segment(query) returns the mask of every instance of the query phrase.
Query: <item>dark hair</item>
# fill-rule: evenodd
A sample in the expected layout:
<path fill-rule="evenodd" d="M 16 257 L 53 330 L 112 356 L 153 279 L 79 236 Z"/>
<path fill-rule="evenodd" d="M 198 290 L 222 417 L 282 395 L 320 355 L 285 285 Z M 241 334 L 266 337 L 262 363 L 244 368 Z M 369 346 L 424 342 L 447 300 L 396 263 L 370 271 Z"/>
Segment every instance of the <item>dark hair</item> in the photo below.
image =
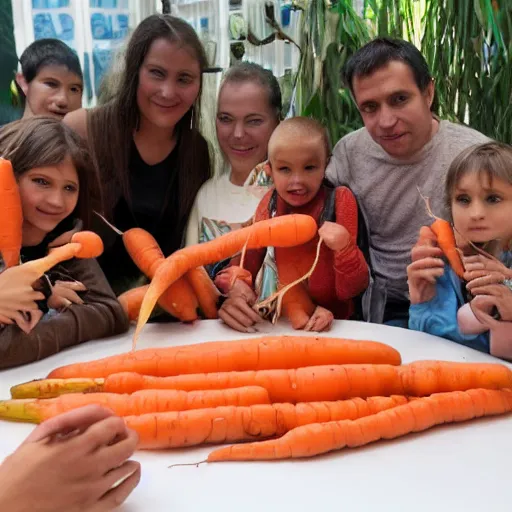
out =
<path fill-rule="evenodd" d="M 176 125 L 176 131 L 178 138 L 177 147 L 179 158 L 178 168 L 179 208 L 178 219 L 163 219 L 170 225 L 184 226 L 196 195 L 200 187 L 211 175 L 208 148 L 206 141 L 199 132 L 200 104 L 202 85 L 202 73 L 208 66 L 204 49 L 194 29 L 184 20 L 169 15 L 155 14 L 144 19 L 136 28 L 130 38 L 126 52 L 125 63 L 117 94 L 109 103 L 88 112 L 87 124 L 89 142 L 94 163 L 101 176 L 107 217 L 111 216 L 112 210 L 122 194 L 130 203 L 129 164 L 130 152 L 133 142 L 133 133 L 138 127 L 140 114 L 137 102 L 137 91 L 139 83 L 139 72 L 145 58 L 153 42 L 162 38 L 192 50 L 199 64 L 201 72 L 200 90 L 195 103 Z"/>
<path fill-rule="evenodd" d="M 512 185 L 512 147 L 504 143 L 494 141 L 487 143 L 471 146 L 460 153 L 452 162 L 448 170 L 445 181 L 445 205 L 450 212 L 451 210 L 451 204 L 454 190 L 462 177 L 466 174 L 472 172 L 478 173 L 480 178 L 482 176 L 487 176 L 492 184 L 493 178 L 498 178 Z"/>
<path fill-rule="evenodd" d="M 282 115 L 282 97 L 279 84 L 272 72 L 255 63 L 249 62 L 241 62 L 234 65 L 227 70 L 222 80 L 221 88 L 227 83 L 243 83 L 248 82 L 257 83 L 267 90 L 268 96 L 268 101 L 270 106 L 275 112 L 277 120 L 280 120 Z"/>
<path fill-rule="evenodd" d="M 49 66 L 64 66 L 71 72 L 75 74 L 83 81 L 83 75 L 79 59 L 76 53 L 65 43 L 57 39 L 46 38 L 35 41 L 26 48 L 19 59 L 21 66 L 21 71 L 28 84 L 38 75 L 42 67 Z M 16 84 L 21 97 L 24 98 L 24 94 L 20 87 Z"/>
<path fill-rule="evenodd" d="M 79 191 L 77 204 L 71 216 L 82 219 L 84 229 L 88 229 L 91 224 L 92 211 L 99 199 L 99 182 L 87 150 L 82 139 L 70 128 L 59 120 L 45 116 L 35 116 L 16 121 L 7 125 L 0 130 L 0 155 L 11 162 L 15 176 L 18 178 L 31 169 L 59 164 L 69 155 L 77 172 L 79 183 Z"/>
<path fill-rule="evenodd" d="M 365 77 L 384 67 L 392 61 L 400 61 L 407 65 L 413 73 L 415 81 L 419 89 L 423 92 L 433 80 L 426 61 L 421 52 L 411 43 L 401 39 L 394 39 L 386 37 L 380 37 L 371 41 L 355 52 L 347 62 L 343 70 L 343 80 L 346 86 L 348 86 L 354 95 L 353 82 L 355 77 Z"/>

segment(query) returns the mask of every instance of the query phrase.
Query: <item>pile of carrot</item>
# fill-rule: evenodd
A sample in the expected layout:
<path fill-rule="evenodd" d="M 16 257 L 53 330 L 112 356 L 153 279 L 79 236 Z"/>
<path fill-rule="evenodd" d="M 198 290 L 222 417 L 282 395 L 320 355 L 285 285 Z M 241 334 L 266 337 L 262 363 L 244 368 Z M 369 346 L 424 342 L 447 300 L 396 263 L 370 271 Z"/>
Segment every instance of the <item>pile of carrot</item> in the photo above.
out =
<path fill-rule="evenodd" d="M 177 347 L 147 349 L 54 369 L 45 379 L 20 384 L 11 388 L 12 399 L 0 402 L 0 418 L 20 421 L 39 422 L 65 411 L 91 403 L 102 404 L 123 417 L 127 425 L 139 434 L 139 449 L 162 449 L 224 443 L 243 443 L 214 449 L 205 461 L 261 460 L 308 457 L 347 447 L 356 447 L 383 439 L 391 439 L 446 423 L 466 421 L 479 417 L 504 414 L 512 411 L 512 369 L 499 363 L 461 363 L 445 361 L 416 361 L 402 365 L 400 354 L 393 348 L 380 342 L 318 337 L 273 336 L 242 340 L 209 342 Z"/>

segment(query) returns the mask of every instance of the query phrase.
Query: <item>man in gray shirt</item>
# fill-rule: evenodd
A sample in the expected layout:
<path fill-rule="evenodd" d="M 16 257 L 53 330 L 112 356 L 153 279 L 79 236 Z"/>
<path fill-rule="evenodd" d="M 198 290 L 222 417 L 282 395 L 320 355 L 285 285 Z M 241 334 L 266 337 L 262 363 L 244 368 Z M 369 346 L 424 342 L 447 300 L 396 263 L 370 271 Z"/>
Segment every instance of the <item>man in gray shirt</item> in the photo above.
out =
<path fill-rule="evenodd" d="M 344 78 L 354 97 L 365 126 L 341 139 L 336 145 L 326 172 L 328 179 L 337 186 L 344 184 L 351 188 L 356 197 L 368 227 L 372 276 L 370 287 L 363 298 L 363 315 L 366 320 L 407 327 L 409 303 L 406 268 L 410 261 L 410 252 L 418 237 L 420 227 L 432 223 L 420 194 L 429 197 L 434 215 L 447 218 L 443 203 L 444 177 L 453 159 L 465 148 L 489 140 L 484 135 L 467 127 L 439 119 L 433 114 L 434 84 L 424 57 L 414 45 L 402 40 L 379 38 L 372 41 L 356 52 L 348 62 L 344 71 Z"/>

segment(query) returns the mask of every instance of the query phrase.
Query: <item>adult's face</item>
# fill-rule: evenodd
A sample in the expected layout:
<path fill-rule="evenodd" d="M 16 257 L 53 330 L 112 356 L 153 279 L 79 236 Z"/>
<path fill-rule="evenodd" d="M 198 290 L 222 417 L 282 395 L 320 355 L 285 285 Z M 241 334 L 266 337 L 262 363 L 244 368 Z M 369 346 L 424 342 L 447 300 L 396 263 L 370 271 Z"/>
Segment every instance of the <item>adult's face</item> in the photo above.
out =
<path fill-rule="evenodd" d="M 433 82 L 422 92 L 416 84 L 412 70 L 408 65 L 400 61 L 393 61 L 368 76 L 355 76 L 353 82 L 353 88 L 355 99 L 366 128 L 371 136 L 390 156 L 400 159 L 408 159 L 420 150 L 433 136 L 437 124 L 433 118 L 430 110 L 434 94 L 434 87 Z"/>
<path fill-rule="evenodd" d="M 270 136 L 279 122 L 275 111 L 269 103 L 269 94 L 266 88 L 259 84 L 251 82 L 233 83 L 228 82 L 223 85 L 219 94 L 216 127 L 218 141 L 221 149 L 235 172 L 249 172 L 258 164 L 266 160 L 268 143 Z"/>

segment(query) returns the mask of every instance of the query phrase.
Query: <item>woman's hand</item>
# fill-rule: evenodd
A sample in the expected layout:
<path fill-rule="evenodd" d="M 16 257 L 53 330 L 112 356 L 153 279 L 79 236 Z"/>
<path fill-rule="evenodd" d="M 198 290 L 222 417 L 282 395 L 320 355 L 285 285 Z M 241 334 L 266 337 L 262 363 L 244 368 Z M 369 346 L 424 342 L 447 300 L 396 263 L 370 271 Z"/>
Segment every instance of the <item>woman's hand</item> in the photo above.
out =
<path fill-rule="evenodd" d="M 83 301 L 80 297 L 77 292 L 88 290 L 83 283 L 76 281 L 56 281 L 52 288 L 52 293 L 47 302 L 49 308 L 60 310 L 65 309 L 73 304 L 83 304 Z"/>
<path fill-rule="evenodd" d="M 512 290 L 503 284 L 489 284 L 471 289 L 471 293 L 476 297 L 470 302 L 473 312 L 479 321 L 490 327 L 492 327 L 497 320 L 491 317 L 490 313 L 494 307 L 499 311 L 501 321 L 512 322 Z"/>
<path fill-rule="evenodd" d="M 462 258 L 465 268 L 464 280 L 468 281 L 466 288 L 474 295 L 476 295 L 475 290 L 487 285 L 500 284 L 506 279 L 512 279 L 512 271 L 497 260 L 489 258 L 479 254 Z"/>
<path fill-rule="evenodd" d="M 304 328 L 305 331 L 309 331 L 322 332 L 330 330 L 334 319 L 332 312 L 318 305 L 313 313 L 313 314 Z"/>
<path fill-rule="evenodd" d="M 420 231 L 420 237 L 417 244 L 413 248 L 411 252 L 412 263 L 407 267 L 407 271 L 410 300 L 411 304 L 417 304 L 427 302 L 433 299 L 436 294 L 436 279 L 442 276 L 444 272 L 443 252 L 437 245 L 437 238 L 430 228 L 426 227 L 422 227 Z"/>
<path fill-rule="evenodd" d="M 351 236 L 347 229 L 342 225 L 332 222 L 325 221 L 318 231 L 319 236 L 328 248 L 336 252 L 345 250 L 351 243 Z"/>

